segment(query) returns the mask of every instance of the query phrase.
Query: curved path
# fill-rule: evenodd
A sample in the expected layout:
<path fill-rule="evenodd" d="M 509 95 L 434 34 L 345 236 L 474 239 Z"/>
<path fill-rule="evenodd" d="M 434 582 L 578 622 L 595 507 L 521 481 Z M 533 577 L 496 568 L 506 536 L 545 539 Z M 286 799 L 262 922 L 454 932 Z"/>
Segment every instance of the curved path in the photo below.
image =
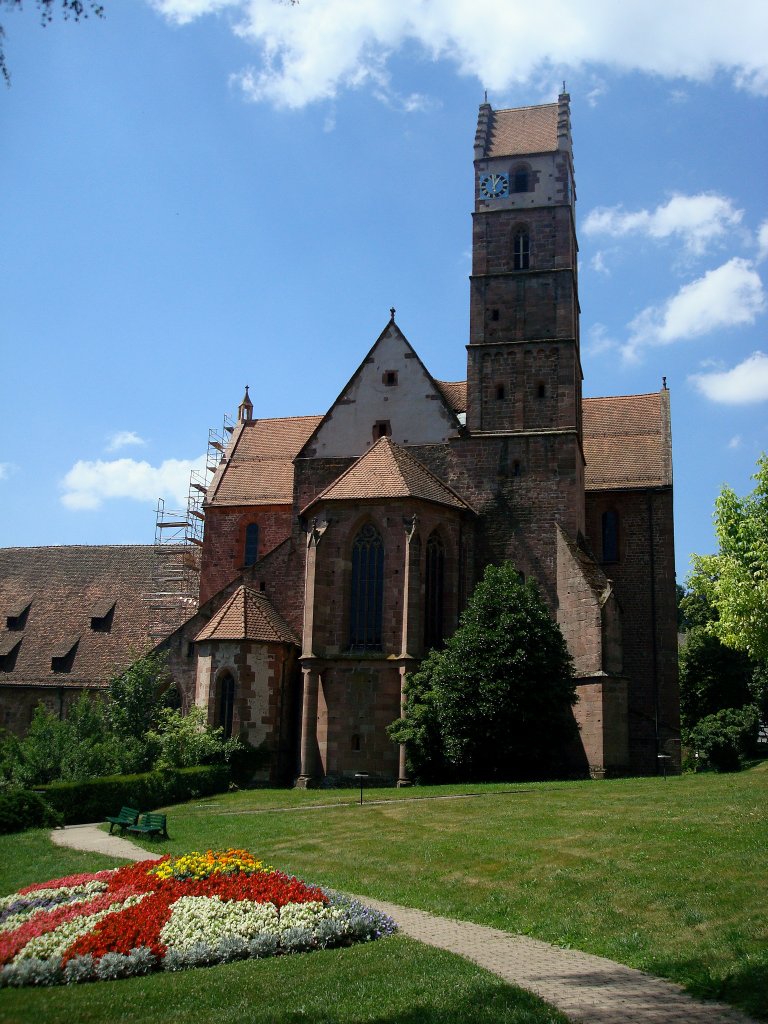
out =
<path fill-rule="evenodd" d="M 530 938 L 471 923 L 446 918 L 361 896 L 363 902 L 390 915 L 397 923 L 402 933 L 422 942 L 463 956 L 508 982 L 532 991 L 567 1015 L 574 1024 L 758 1024 L 739 1011 L 719 1003 L 702 1003 L 688 996 L 680 986 L 600 957 L 574 950 L 567 950 Z M 55 844 L 136 861 L 152 858 L 152 854 L 117 836 L 110 836 L 96 825 L 78 825 L 52 831 L 51 838 Z"/>

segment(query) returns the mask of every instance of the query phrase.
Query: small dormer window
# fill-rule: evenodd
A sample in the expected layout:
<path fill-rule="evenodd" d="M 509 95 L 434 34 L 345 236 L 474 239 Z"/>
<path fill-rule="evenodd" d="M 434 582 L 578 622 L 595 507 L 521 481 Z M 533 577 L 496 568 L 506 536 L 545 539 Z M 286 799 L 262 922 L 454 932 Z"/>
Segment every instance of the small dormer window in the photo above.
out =
<path fill-rule="evenodd" d="M 116 600 L 112 599 L 106 599 L 97 603 L 91 608 L 90 629 L 96 632 L 111 632 Z"/>
<path fill-rule="evenodd" d="M 21 601 L 10 609 L 6 617 L 6 621 L 7 629 L 14 631 L 20 631 L 25 628 L 27 619 L 31 604 L 31 601 Z"/>
<path fill-rule="evenodd" d="M 6 637 L 0 639 L 0 672 L 9 672 L 13 671 L 22 640 L 18 637 Z"/>
<path fill-rule="evenodd" d="M 398 371 L 394 370 L 387 370 L 383 375 L 383 382 L 385 386 L 390 387 L 397 386 L 398 382 Z"/>
<path fill-rule="evenodd" d="M 79 642 L 79 637 L 69 638 L 56 645 L 52 651 L 51 666 L 51 670 L 56 673 L 69 673 L 72 669 Z"/>

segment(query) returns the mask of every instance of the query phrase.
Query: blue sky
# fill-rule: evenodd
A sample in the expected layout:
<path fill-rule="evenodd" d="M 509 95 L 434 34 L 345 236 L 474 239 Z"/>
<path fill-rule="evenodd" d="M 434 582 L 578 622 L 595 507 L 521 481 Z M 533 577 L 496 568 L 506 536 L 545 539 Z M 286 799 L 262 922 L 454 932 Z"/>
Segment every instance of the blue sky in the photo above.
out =
<path fill-rule="evenodd" d="M 711 506 L 723 482 L 746 493 L 758 454 L 768 448 L 768 349 L 765 287 L 768 264 L 768 5 L 748 0 L 734 7 L 707 2 L 507 2 L 491 15 L 466 0 L 304 0 L 297 6 L 272 0 L 105 0 L 106 17 L 41 26 L 34 4 L 1 13 L 13 86 L 0 89 L 0 216 L 4 231 L 0 334 L 3 356 L 0 450 L 0 544 L 139 543 L 153 540 L 155 499 L 182 504 L 190 469 L 204 454 L 208 429 L 234 411 L 248 382 L 257 417 L 325 412 L 396 308 L 398 323 L 436 378 L 463 379 L 468 328 L 473 135 L 484 87 L 495 107 L 551 102 L 565 79 L 571 96 L 579 223 L 584 393 L 598 395 L 654 391 L 666 374 L 672 397 L 678 576 L 686 575 L 690 553 L 713 550 Z"/>

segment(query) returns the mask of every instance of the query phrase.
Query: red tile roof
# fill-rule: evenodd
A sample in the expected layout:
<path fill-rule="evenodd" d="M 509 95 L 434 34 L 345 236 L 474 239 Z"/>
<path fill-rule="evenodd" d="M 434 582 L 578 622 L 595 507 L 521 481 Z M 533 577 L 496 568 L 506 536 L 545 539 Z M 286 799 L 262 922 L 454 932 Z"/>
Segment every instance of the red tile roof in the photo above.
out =
<path fill-rule="evenodd" d="M 558 103 L 510 109 L 496 110 L 492 112 L 489 136 L 485 154 L 488 157 L 511 156 L 555 151 L 558 147 L 557 129 L 558 119 Z"/>
<path fill-rule="evenodd" d="M 121 672 L 150 647 L 148 596 L 152 589 L 152 545 L 94 546 L 77 545 L 56 547 L 0 548 L 0 656 L 9 656 L 13 666 L 0 673 L 0 684 L 54 686 L 105 685 L 114 674 Z M 91 618 L 107 605 L 115 607 L 109 631 L 91 629 Z M 69 671 L 53 672 L 52 658 L 67 658 L 76 642 L 77 646 Z M 22 620 L 23 628 L 7 629 L 7 618 L 16 618 L 29 603 L 29 611 Z M 12 651 L 20 641 L 15 657 Z"/>
<path fill-rule="evenodd" d="M 669 391 L 663 390 L 648 394 L 583 399 L 583 428 L 586 469 L 585 483 L 587 490 L 600 490 L 672 486 L 671 442 L 669 424 Z"/>
<path fill-rule="evenodd" d="M 218 468 L 208 491 L 206 503 L 210 505 L 227 506 L 246 504 L 290 504 L 293 497 L 293 460 L 321 420 L 320 415 L 251 420 L 238 424 L 226 452 L 226 456 Z"/>
<path fill-rule="evenodd" d="M 362 456 L 310 504 L 322 501 L 355 500 L 411 497 L 461 509 L 469 509 L 468 505 L 456 494 L 413 457 L 407 450 L 393 443 L 389 438 L 383 437 L 378 440 L 367 453 Z"/>
<path fill-rule="evenodd" d="M 298 636 L 273 607 L 265 595 L 241 585 L 199 633 L 195 638 L 196 642 L 226 640 L 249 640 L 262 642 L 300 644 Z"/>
<path fill-rule="evenodd" d="M 435 380 L 434 382 L 440 392 L 448 405 L 454 413 L 458 414 L 466 411 L 467 394 L 467 381 L 447 382 Z"/>

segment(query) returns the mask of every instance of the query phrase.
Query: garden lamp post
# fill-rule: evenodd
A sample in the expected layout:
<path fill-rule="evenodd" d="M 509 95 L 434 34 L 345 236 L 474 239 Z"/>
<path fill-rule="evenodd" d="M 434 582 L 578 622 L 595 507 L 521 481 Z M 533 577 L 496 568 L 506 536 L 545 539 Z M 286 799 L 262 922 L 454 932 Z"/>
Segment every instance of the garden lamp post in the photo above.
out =
<path fill-rule="evenodd" d="M 363 792 L 364 780 L 368 778 L 370 774 L 363 772 L 357 772 L 354 777 L 359 780 L 360 788 L 360 805 L 364 804 L 363 803 Z"/>

